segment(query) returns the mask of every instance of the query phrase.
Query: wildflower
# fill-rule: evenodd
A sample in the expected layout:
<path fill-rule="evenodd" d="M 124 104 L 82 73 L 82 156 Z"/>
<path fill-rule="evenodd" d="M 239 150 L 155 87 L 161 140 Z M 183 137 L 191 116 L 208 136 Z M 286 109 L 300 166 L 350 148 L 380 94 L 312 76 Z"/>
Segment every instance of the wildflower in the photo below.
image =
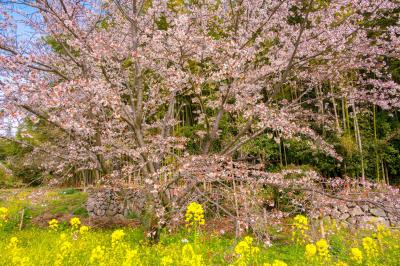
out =
<path fill-rule="evenodd" d="M 203 266 L 204 264 L 202 260 L 202 256 L 195 253 L 191 244 L 187 244 L 182 247 L 182 263 L 183 265 L 194 266 Z"/>
<path fill-rule="evenodd" d="M 8 216 L 8 209 L 4 207 L 0 207 L 0 220 L 6 220 Z"/>
<path fill-rule="evenodd" d="M 141 263 L 138 256 L 138 251 L 136 249 L 132 250 L 133 249 L 129 249 L 127 250 L 126 251 L 125 260 L 122 265 L 125 266 L 129 266 L 133 264 L 134 265 L 141 265 Z"/>
<path fill-rule="evenodd" d="M 370 237 L 366 237 L 362 239 L 362 244 L 363 248 L 365 251 L 367 257 L 370 258 L 376 257 L 378 252 L 377 245 L 377 243 Z"/>
<path fill-rule="evenodd" d="M 4 207 L 0 207 L 0 227 L 4 224 L 2 223 L 7 221 L 8 213 L 8 209 Z"/>
<path fill-rule="evenodd" d="M 292 235 L 292 240 L 295 242 L 300 243 L 304 243 L 308 238 L 306 231 L 309 229 L 308 220 L 304 215 L 297 215 L 294 219 L 294 223 L 292 226 L 293 230 Z"/>
<path fill-rule="evenodd" d="M 57 219 L 53 219 L 49 221 L 48 224 L 50 229 L 56 231 L 57 231 L 59 227 L 59 223 Z"/>
<path fill-rule="evenodd" d="M 90 263 L 100 265 L 104 265 L 104 263 L 105 247 L 101 246 L 97 246 L 92 250 L 90 259 Z"/>
<path fill-rule="evenodd" d="M 258 247 L 253 246 L 253 238 L 249 237 L 251 236 L 246 236 L 244 239 L 237 244 L 234 250 L 235 252 L 236 253 L 242 256 L 246 257 L 256 255 L 260 251 Z"/>
<path fill-rule="evenodd" d="M 125 234 L 123 230 L 122 229 L 118 229 L 113 232 L 111 236 L 112 240 L 112 246 L 114 247 L 119 243 L 120 243 L 123 238 L 124 238 Z"/>
<path fill-rule="evenodd" d="M 205 223 L 203 206 L 195 202 L 192 202 L 188 205 L 187 210 L 185 216 L 185 221 L 187 225 L 187 226 L 191 226 L 204 225 Z"/>
<path fill-rule="evenodd" d="M 274 260 L 272 264 L 272 266 L 287 266 L 287 265 L 284 261 L 278 260 Z"/>
<path fill-rule="evenodd" d="M 376 232 L 372 235 L 377 238 L 379 242 L 385 237 L 391 236 L 391 232 L 386 226 L 382 224 L 378 224 L 376 227 Z"/>
<path fill-rule="evenodd" d="M 72 249 L 72 245 L 69 241 L 65 241 L 61 244 L 60 249 L 60 251 L 63 253 L 67 253 Z"/>
<path fill-rule="evenodd" d="M 66 257 L 69 255 L 72 249 L 72 245 L 69 241 L 65 241 L 63 242 L 62 242 L 59 249 L 59 253 L 57 254 L 56 255 L 55 266 L 59 266 L 62 265 L 65 258 Z"/>
<path fill-rule="evenodd" d="M 8 246 L 6 247 L 9 249 L 9 253 L 11 258 L 12 264 L 21 266 L 30 265 L 30 261 L 28 257 L 22 257 L 23 253 L 21 249 L 21 248 L 18 247 L 19 241 L 17 237 L 12 237 L 9 242 Z"/>
<path fill-rule="evenodd" d="M 85 226 L 81 226 L 79 230 L 79 232 L 81 235 L 85 235 L 89 230 L 89 227 L 84 225 Z"/>
<path fill-rule="evenodd" d="M 60 235 L 60 239 L 61 241 L 65 241 L 67 239 L 67 235 L 65 233 L 61 233 Z"/>
<path fill-rule="evenodd" d="M 345 262 L 339 260 L 339 262 L 338 260 L 335 264 L 335 266 L 347 266 L 349 265 Z"/>
<path fill-rule="evenodd" d="M 316 242 L 316 246 L 318 255 L 319 257 L 325 260 L 329 260 L 330 258 L 329 249 L 328 251 L 329 246 L 326 240 L 324 239 L 320 239 L 320 240 Z"/>
<path fill-rule="evenodd" d="M 278 260 L 274 260 L 272 264 L 268 263 L 264 263 L 263 266 L 287 266 L 287 265 L 284 261 Z"/>
<path fill-rule="evenodd" d="M 362 251 L 358 248 L 351 248 L 350 253 L 350 259 L 357 264 L 361 264 L 363 260 L 363 258 Z"/>
<path fill-rule="evenodd" d="M 162 257 L 161 261 L 161 265 L 164 266 L 172 265 L 173 263 L 173 259 L 169 256 L 165 256 L 163 257 Z"/>
<path fill-rule="evenodd" d="M 31 260 L 27 257 L 14 256 L 12 260 L 13 264 L 15 265 L 24 266 L 31 265 L 30 261 Z"/>
<path fill-rule="evenodd" d="M 73 230 L 74 228 L 75 230 L 78 229 L 78 228 L 81 224 L 81 222 L 79 218 L 78 217 L 74 217 L 70 219 L 70 224 Z"/>
<path fill-rule="evenodd" d="M 305 255 L 307 259 L 309 259 L 315 256 L 317 251 L 317 247 L 313 244 L 307 244 L 306 247 Z"/>
<path fill-rule="evenodd" d="M 13 249 L 17 248 L 17 246 L 19 242 L 18 238 L 16 237 L 12 237 L 10 240 L 8 247 L 11 249 Z"/>

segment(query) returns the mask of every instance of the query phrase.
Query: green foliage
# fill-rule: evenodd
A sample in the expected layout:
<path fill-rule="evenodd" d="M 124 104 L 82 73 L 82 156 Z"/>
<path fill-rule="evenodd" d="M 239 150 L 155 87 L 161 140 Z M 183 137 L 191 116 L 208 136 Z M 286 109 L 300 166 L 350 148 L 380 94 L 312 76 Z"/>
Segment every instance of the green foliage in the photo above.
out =
<path fill-rule="evenodd" d="M 11 265 L 15 258 L 27 258 L 32 265 L 53 265 L 57 259 L 63 258 L 61 265 L 97 265 L 103 263 L 107 265 L 239 265 L 348 265 L 386 265 L 391 266 L 398 265 L 399 257 L 398 247 L 400 243 L 400 233 L 396 230 L 389 230 L 381 226 L 371 230 L 363 230 L 359 229 L 351 232 L 352 237 L 348 238 L 350 231 L 342 227 L 325 225 L 328 233 L 326 238 L 315 232 L 314 237 L 301 244 L 289 241 L 287 236 L 284 241 L 274 241 L 272 246 L 265 246 L 252 237 L 247 236 L 235 241 L 232 237 L 203 233 L 192 239 L 188 231 L 182 230 L 172 234 L 165 232 L 161 235 L 160 242 L 156 244 L 152 244 L 147 241 L 142 230 L 125 228 L 114 231 L 90 229 L 84 234 L 80 234 L 79 225 L 75 232 L 69 224 L 63 222 L 56 230 L 31 228 L 20 231 L 16 230 L 0 230 L 0 265 Z M 306 254 L 306 245 L 320 242 L 321 239 L 327 243 L 328 257 L 323 257 L 318 248 L 314 254 Z M 362 260 L 360 264 L 354 261 L 350 253 L 351 248 L 357 248 L 361 251 Z M 93 255 L 97 247 L 101 247 L 105 250 L 103 256 L 97 257 Z M 134 260 L 130 262 L 127 251 L 136 250 Z M 17 248 L 12 249 L 11 238 L 17 239 Z M 368 255 L 371 248 L 376 249 L 373 257 Z M 170 264 L 163 264 L 167 259 L 168 256 Z M 291 235 L 291 231 L 280 234 Z M 68 247 L 67 250 L 60 248 L 62 246 Z M 199 261 L 194 263 L 195 256 Z M 308 228 L 304 233 L 310 233 Z M 94 261 L 95 257 L 100 261 Z"/>

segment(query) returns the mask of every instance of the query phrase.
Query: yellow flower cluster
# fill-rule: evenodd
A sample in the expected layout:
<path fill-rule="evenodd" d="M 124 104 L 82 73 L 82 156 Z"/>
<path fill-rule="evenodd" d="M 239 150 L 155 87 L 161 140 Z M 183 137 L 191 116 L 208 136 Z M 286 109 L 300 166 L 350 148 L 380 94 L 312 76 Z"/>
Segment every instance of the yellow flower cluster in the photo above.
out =
<path fill-rule="evenodd" d="M 317 247 L 314 244 L 310 243 L 312 244 L 307 244 L 305 250 L 306 248 L 305 255 L 308 260 L 309 260 L 315 256 L 317 251 Z"/>
<path fill-rule="evenodd" d="M 333 265 L 338 266 L 347 266 L 349 265 L 345 262 L 338 260 L 340 261 L 338 261 Z"/>
<path fill-rule="evenodd" d="M 391 232 L 386 226 L 382 224 L 378 224 L 376 227 L 376 231 L 373 235 L 380 243 L 384 237 L 388 237 L 391 236 Z"/>
<path fill-rule="evenodd" d="M 71 242 L 67 240 L 67 238 L 66 234 L 62 233 L 60 236 L 60 241 L 59 250 L 57 254 L 56 255 L 55 266 L 59 266 L 63 264 L 64 259 L 69 256 L 72 250 L 73 246 Z"/>
<path fill-rule="evenodd" d="M 6 223 L 8 216 L 8 209 L 4 207 L 0 207 L 0 226 L 1 228 L 5 221 Z"/>
<path fill-rule="evenodd" d="M 245 265 L 249 264 L 252 259 L 260 252 L 259 248 L 253 245 L 253 238 L 249 236 L 247 236 L 235 246 L 234 250 L 236 254 L 240 255 L 239 259 L 237 260 L 236 264 L 241 265 Z"/>
<path fill-rule="evenodd" d="M 127 249 L 126 251 L 125 260 L 122 265 L 123 266 L 129 266 L 133 265 L 138 266 L 142 265 L 138 256 L 138 252 L 137 249 Z"/>
<path fill-rule="evenodd" d="M 292 226 L 293 231 L 292 234 L 292 240 L 297 243 L 305 243 L 308 238 L 309 238 L 306 232 L 309 228 L 308 219 L 303 215 L 298 215 L 296 216 L 295 216 L 293 225 Z"/>
<path fill-rule="evenodd" d="M 205 225 L 204 212 L 202 205 L 199 204 L 195 202 L 192 202 L 188 205 L 185 216 L 185 221 L 187 225 L 188 226 L 192 226 L 196 227 L 198 225 Z"/>
<path fill-rule="evenodd" d="M 358 248 L 351 248 L 350 253 L 350 257 L 351 261 L 352 261 L 357 264 L 362 264 L 363 258 L 362 251 Z"/>
<path fill-rule="evenodd" d="M 112 247 L 116 247 L 120 242 L 121 244 L 121 242 L 125 235 L 125 232 L 121 229 L 117 229 L 119 230 L 116 230 L 112 233 L 111 237 L 112 243 Z"/>
<path fill-rule="evenodd" d="M 321 259 L 325 260 L 329 260 L 330 258 L 329 250 L 329 246 L 326 240 L 324 239 L 320 239 L 320 240 L 316 242 L 316 246 L 318 255 Z"/>
<path fill-rule="evenodd" d="M 287 265 L 284 261 L 278 260 L 274 260 L 272 264 L 268 263 L 264 263 L 263 266 L 287 266 Z"/>
<path fill-rule="evenodd" d="M 377 244 L 374 239 L 373 239 L 370 237 L 366 237 L 362 239 L 362 245 L 365 252 L 367 258 L 373 258 L 377 256 L 378 252 Z"/>
<path fill-rule="evenodd" d="M 203 263 L 202 256 L 200 255 L 195 253 L 192 245 L 190 244 L 185 244 L 182 248 L 182 265 L 189 266 L 201 266 L 206 265 Z"/>
<path fill-rule="evenodd" d="M 161 265 L 164 266 L 172 265 L 173 263 L 173 259 L 169 256 L 165 256 L 163 257 L 162 257 L 161 261 Z"/>
<path fill-rule="evenodd" d="M 0 220 L 6 220 L 8 215 L 8 209 L 4 207 L 0 207 Z"/>
<path fill-rule="evenodd" d="M 260 252 L 260 250 L 258 247 L 254 246 L 253 245 L 253 238 L 249 236 L 246 236 L 243 240 L 238 243 L 234 249 L 235 253 L 236 253 L 244 257 L 254 256 Z"/>
<path fill-rule="evenodd" d="M 89 227 L 84 225 L 79 228 L 79 232 L 81 235 L 85 235 L 89 230 Z"/>
<path fill-rule="evenodd" d="M 74 217 L 70 219 L 70 224 L 73 230 L 77 230 L 81 224 L 81 222 L 79 218 L 78 217 Z"/>
<path fill-rule="evenodd" d="M 21 266 L 30 265 L 30 261 L 28 257 L 26 257 L 22 256 L 23 253 L 21 249 L 18 247 L 19 241 L 17 237 L 12 237 L 8 245 L 9 252 L 12 259 L 12 264 L 15 265 Z"/>
<path fill-rule="evenodd" d="M 59 229 L 59 223 L 57 219 L 53 219 L 49 221 L 48 224 L 50 229 L 56 231 Z"/>
<path fill-rule="evenodd" d="M 101 246 L 96 246 L 92 251 L 91 253 L 90 260 L 89 260 L 91 264 L 93 264 L 101 266 L 105 265 L 104 260 L 105 251 L 105 247 Z"/>

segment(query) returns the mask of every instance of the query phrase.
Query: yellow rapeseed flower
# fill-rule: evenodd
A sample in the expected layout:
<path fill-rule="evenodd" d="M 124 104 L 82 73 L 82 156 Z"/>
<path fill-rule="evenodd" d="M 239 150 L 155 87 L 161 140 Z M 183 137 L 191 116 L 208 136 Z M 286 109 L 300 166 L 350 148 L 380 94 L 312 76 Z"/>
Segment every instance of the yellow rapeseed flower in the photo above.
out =
<path fill-rule="evenodd" d="M 390 230 L 384 225 L 382 224 L 378 224 L 376 227 L 376 232 L 372 235 L 378 239 L 378 241 L 383 241 L 381 240 L 385 237 L 391 236 L 392 234 Z"/>
<path fill-rule="evenodd" d="M 304 243 L 309 238 L 306 232 L 309 228 L 308 220 L 306 216 L 302 215 L 296 215 L 294 219 L 294 222 L 292 226 L 293 231 L 292 234 L 292 240 L 297 243 Z"/>
<path fill-rule="evenodd" d="M 185 216 L 185 221 L 187 226 L 191 226 L 204 225 L 205 223 L 203 206 L 195 202 L 192 202 L 188 205 Z"/>
<path fill-rule="evenodd" d="M 263 266 L 287 266 L 287 265 L 284 261 L 278 260 L 274 260 L 272 264 L 268 263 L 263 263 Z"/>
<path fill-rule="evenodd" d="M 362 245 L 367 257 L 368 258 L 372 258 L 377 256 L 378 251 L 377 244 L 374 239 L 373 239 L 370 237 L 366 237 L 362 239 Z"/>
<path fill-rule="evenodd" d="M 169 256 L 165 256 L 163 257 L 162 257 L 161 261 L 161 265 L 164 266 L 172 265 L 173 263 L 173 259 Z"/>
<path fill-rule="evenodd" d="M 0 207 L 0 220 L 6 220 L 8 215 L 8 209 L 4 207 Z"/>
<path fill-rule="evenodd" d="M 185 244 L 182 248 L 182 264 L 188 266 L 203 266 L 204 264 L 202 260 L 202 256 L 198 254 L 195 253 L 193 248 L 191 244 Z"/>
<path fill-rule="evenodd" d="M 74 217 L 70 219 L 70 224 L 72 228 L 76 230 L 77 229 L 78 229 L 81 224 L 81 222 L 79 218 L 78 217 Z"/>
<path fill-rule="evenodd" d="M 127 249 L 126 251 L 125 260 L 122 265 L 123 266 L 129 266 L 133 265 L 138 266 L 142 265 L 140 260 L 138 256 L 138 251 L 135 249 Z"/>
<path fill-rule="evenodd" d="M 3 223 L 7 221 L 8 215 L 8 209 L 4 207 L 0 207 L 0 229 L 3 225 Z"/>
<path fill-rule="evenodd" d="M 315 256 L 317 251 L 317 247 L 314 244 L 310 243 L 312 244 L 307 244 L 305 250 L 305 255 L 307 259 L 310 259 Z"/>
<path fill-rule="evenodd" d="M 239 255 L 247 257 L 256 255 L 260 251 L 258 247 L 253 246 L 253 238 L 249 236 L 246 236 L 243 240 L 238 243 L 234 249 L 235 253 L 236 253 Z"/>
<path fill-rule="evenodd" d="M 11 237 L 11 239 L 10 239 L 8 247 L 12 249 L 12 248 L 16 248 L 19 242 L 18 238 L 16 237 Z"/>
<path fill-rule="evenodd" d="M 363 258 L 362 251 L 358 248 L 351 248 L 350 253 L 350 258 L 353 262 L 357 264 L 361 264 L 363 260 Z"/>
<path fill-rule="evenodd" d="M 329 260 L 330 258 L 329 250 L 329 246 L 326 240 L 324 239 L 320 239 L 320 240 L 316 242 L 316 246 L 318 255 L 319 257 L 325 260 Z"/>
<path fill-rule="evenodd" d="M 49 221 L 48 224 L 50 229 L 55 231 L 58 230 L 59 226 L 59 223 L 57 219 L 53 219 Z"/>
<path fill-rule="evenodd" d="M 105 247 L 101 246 L 97 246 L 92 250 L 90 259 L 90 263 L 98 265 L 104 265 L 104 259 L 105 251 Z"/>
<path fill-rule="evenodd" d="M 79 232 L 81 235 L 85 235 L 89 230 L 89 227 L 84 225 L 80 227 Z"/>
<path fill-rule="evenodd" d="M 111 238 L 112 242 L 112 246 L 114 247 L 119 243 L 121 242 L 125 235 L 125 232 L 121 229 L 117 229 L 119 230 L 116 230 L 112 233 Z"/>
<path fill-rule="evenodd" d="M 272 266 L 287 266 L 287 265 L 284 261 L 278 260 L 274 260 L 272 264 Z"/>

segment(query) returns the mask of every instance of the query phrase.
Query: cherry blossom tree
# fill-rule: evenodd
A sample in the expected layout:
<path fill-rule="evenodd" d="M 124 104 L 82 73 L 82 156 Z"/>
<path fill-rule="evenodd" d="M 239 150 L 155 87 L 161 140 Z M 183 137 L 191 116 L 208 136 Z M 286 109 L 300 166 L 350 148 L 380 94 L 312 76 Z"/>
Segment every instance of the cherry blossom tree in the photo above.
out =
<path fill-rule="evenodd" d="M 390 80 L 382 55 L 399 56 L 399 25 L 382 30 L 372 38 L 367 35 L 376 28 L 369 22 L 379 19 L 398 7 L 396 1 L 386 0 L 243 0 L 239 1 L 127 0 L 102 1 L 94 0 L 45 0 L 31 1 L 18 0 L 1 2 L 1 16 L 0 59 L 2 108 L 9 116 L 29 117 L 34 120 L 43 120 L 63 134 L 59 141 L 43 144 L 38 151 L 51 153 L 45 167 L 61 171 L 71 164 L 80 169 L 94 169 L 106 180 L 117 180 L 133 176 L 147 198 L 150 211 L 157 208 L 155 221 L 159 222 L 172 213 L 171 207 L 179 208 L 190 193 L 195 193 L 199 182 L 193 182 L 192 170 L 208 171 L 206 162 L 200 170 L 195 160 L 231 160 L 242 146 L 258 136 L 273 132 L 275 136 L 299 139 L 337 159 L 342 160 L 332 146 L 325 142 L 309 125 L 319 119 L 309 106 L 315 104 L 304 97 L 326 82 L 341 85 L 339 96 L 346 95 L 355 100 L 367 100 L 388 108 L 399 108 L 399 85 Z M 17 41 L 5 33 L 19 24 L 27 26 L 36 37 Z M 188 107 L 196 129 L 190 137 L 177 130 L 183 122 L 182 114 Z M 228 134 L 221 133 L 221 124 L 227 120 L 232 131 Z M 195 142 L 199 149 L 190 153 L 186 147 L 189 140 Z M 283 95 L 292 87 L 296 88 L 296 96 L 289 99 Z M 375 80 L 364 75 L 365 71 L 375 73 Z M 24 20 L 16 22 L 15 13 Z M 329 94 L 320 97 L 335 97 Z"/>

